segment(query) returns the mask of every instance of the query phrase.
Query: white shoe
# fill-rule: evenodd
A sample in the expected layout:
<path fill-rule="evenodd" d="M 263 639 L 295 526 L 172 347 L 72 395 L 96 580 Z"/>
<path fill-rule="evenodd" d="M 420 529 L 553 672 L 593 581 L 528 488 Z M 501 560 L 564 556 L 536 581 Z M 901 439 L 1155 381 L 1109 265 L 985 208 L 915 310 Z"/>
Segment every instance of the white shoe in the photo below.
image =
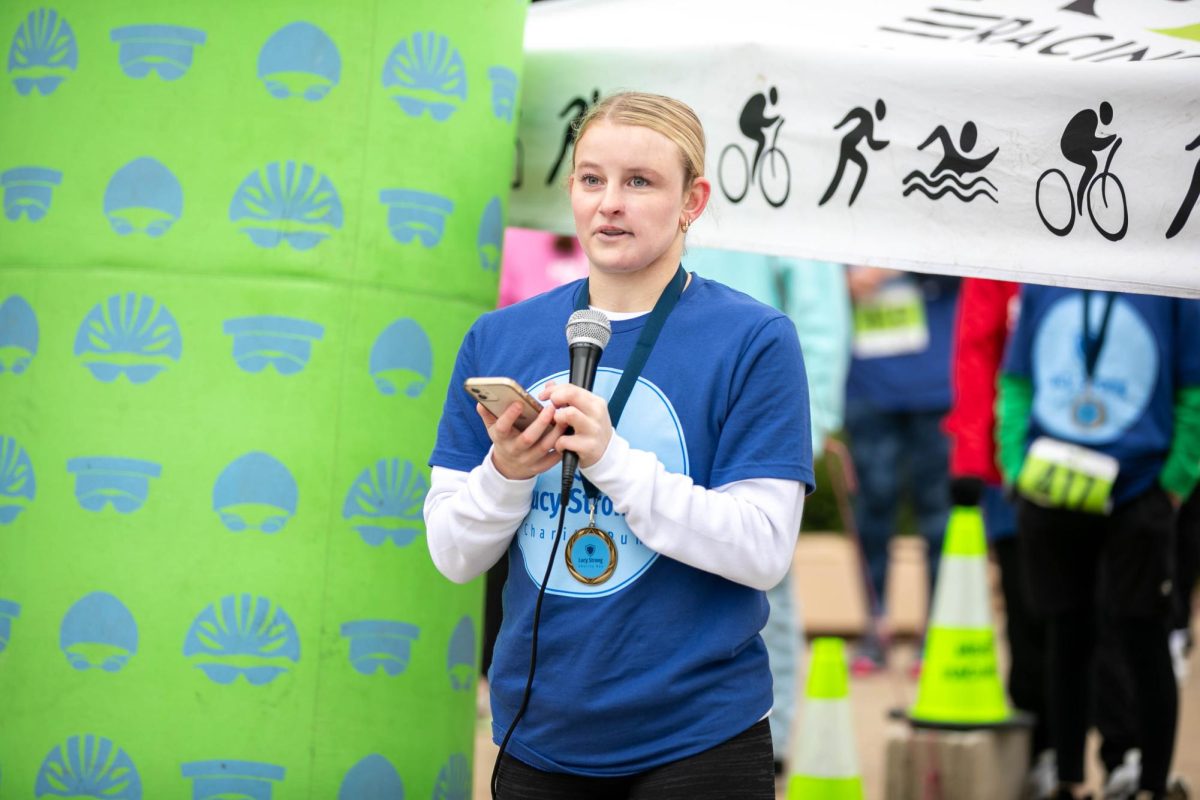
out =
<path fill-rule="evenodd" d="M 1185 629 L 1177 629 L 1171 631 L 1169 635 L 1169 646 L 1172 659 L 1172 664 L 1177 682 L 1181 685 L 1185 682 L 1189 671 L 1188 655 L 1189 647 L 1189 631 Z"/>
<path fill-rule="evenodd" d="M 1135 797 L 1138 791 L 1141 772 L 1141 754 L 1139 749 L 1131 749 L 1125 753 L 1124 762 L 1110 773 L 1104 787 L 1103 796 L 1106 800 L 1129 800 Z"/>
<path fill-rule="evenodd" d="M 1055 752 L 1051 750 L 1043 750 L 1030 770 L 1026 778 L 1026 796 L 1034 800 L 1042 800 L 1053 797 L 1058 786 L 1056 759 Z"/>

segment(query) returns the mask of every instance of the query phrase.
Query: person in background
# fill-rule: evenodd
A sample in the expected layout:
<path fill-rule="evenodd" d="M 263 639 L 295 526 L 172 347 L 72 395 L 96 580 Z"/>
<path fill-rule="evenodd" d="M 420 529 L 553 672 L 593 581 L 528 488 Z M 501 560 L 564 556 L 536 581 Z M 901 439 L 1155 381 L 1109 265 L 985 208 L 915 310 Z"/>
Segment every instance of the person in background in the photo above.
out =
<path fill-rule="evenodd" d="M 858 644 L 850 669 L 857 675 L 871 674 L 885 666 L 886 650 L 883 623 L 888 550 L 902 493 L 907 489 L 915 513 L 917 526 L 927 545 L 929 587 L 934 585 L 949 511 L 948 443 L 940 424 L 950 405 L 950 347 L 959 278 L 911 274 L 872 267 L 851 266 L 848 278 L 854 309 L 854 333 L 846 396 L 845 418 L 850 450 L 859 481 L 856 515 L 866 569 L 871 613 L 867 631 Z"/>
<path fill-rule="evenodd" d="M 828 437 L 842 428 L 845 379 L 849 363 L 850 310 L 844 265 L 834 263 L 692 247 L 684 255 L 689 266 L 702 276 L 719 281 L 787 314 L 797 328 L 808 378 L 813 452 L 820 454 Z M 782 582 L 766 592 L 771 611 L 762 635 L 768 649 L 773 683 L 774 705 L 769 719 L 777 774 L 784 772 L 796 710 L 801 644 L 805 639 L 802 619 L 795 602 L 792 575 L 790 569 Z"/>
<path fill-rule="evenodd" d="M 1020 318 L 1008 346 L 999 389 L 997 438 L 1004 481 L 1018 496 L 1018 545 L 1034 610 L 1047 620 L 1049 734 L 1056 756 L 1059 786 L 1055 798 L 1084 798 L 1084 755 L 1098 626 L 1114 638 L 1133 677 L 1141 769 L 1137 788 L 1153 798 L 1164 798 L 1175 738 L 1178 698 L 1168 643 L 1176 513 L 1200 477 L 1200 326 L 1200 303 L 1174 298 L 1025 285 L 1022 290 Z"/>
<path fill-rule="evenodd" d="M 543 231 L 510 227 L 505 233 L 499 289 L 498 307 L 506 307 L 556 287 L 587 276 L 587 259 L 575 235 L 561 235 Z"/>

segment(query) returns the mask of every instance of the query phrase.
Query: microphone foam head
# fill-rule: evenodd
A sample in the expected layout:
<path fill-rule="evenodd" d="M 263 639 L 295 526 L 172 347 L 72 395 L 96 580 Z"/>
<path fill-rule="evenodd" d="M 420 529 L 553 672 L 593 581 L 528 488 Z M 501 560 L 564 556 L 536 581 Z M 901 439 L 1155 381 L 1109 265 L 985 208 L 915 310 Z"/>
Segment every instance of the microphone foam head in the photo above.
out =
<path fill-rule="evenodd" d="M 603 350 L 607 345 L 611 337 L 611 325 L 606 315 L 599 311 L 588 309 L 576 310 L 570 317 L 566 326 L 566 336 L 569 346 L 583 343 L 592 344 Z"/>

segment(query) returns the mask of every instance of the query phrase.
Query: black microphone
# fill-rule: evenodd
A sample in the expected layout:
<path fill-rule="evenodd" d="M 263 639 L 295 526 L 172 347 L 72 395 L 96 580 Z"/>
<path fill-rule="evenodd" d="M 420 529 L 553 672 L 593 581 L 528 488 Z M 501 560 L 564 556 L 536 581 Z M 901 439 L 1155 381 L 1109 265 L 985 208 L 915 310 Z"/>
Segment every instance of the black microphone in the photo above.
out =
<path fill-rule="evenodd" d="M 569 383 L 591 391 L 601 355 L 611 336 L 611 326 L 606 315 L 599 311 L 585 309 L 575 311 L 568 320 L 566 330 L 570 359 Z M 578 463 L 578 454 L 568 450 L 563 452 L 562 467 L 562 477 L 564 500 L 570 489 Z M 573 433 L 572 429 L 568 428 L 567 433 Z"/>

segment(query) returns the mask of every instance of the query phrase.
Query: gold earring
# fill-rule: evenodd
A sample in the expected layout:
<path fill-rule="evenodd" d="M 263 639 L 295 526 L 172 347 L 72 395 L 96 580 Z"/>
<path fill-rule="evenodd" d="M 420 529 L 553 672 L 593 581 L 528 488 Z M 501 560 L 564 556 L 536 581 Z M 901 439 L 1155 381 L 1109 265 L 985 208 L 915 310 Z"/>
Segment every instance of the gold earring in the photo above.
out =
<path fill-rule="evenodd" d="M 683 221 L 681 226 L 682 232 L 687 233 L 689 229 L 691 223 L 690 219 L 685 217 Z"/>

